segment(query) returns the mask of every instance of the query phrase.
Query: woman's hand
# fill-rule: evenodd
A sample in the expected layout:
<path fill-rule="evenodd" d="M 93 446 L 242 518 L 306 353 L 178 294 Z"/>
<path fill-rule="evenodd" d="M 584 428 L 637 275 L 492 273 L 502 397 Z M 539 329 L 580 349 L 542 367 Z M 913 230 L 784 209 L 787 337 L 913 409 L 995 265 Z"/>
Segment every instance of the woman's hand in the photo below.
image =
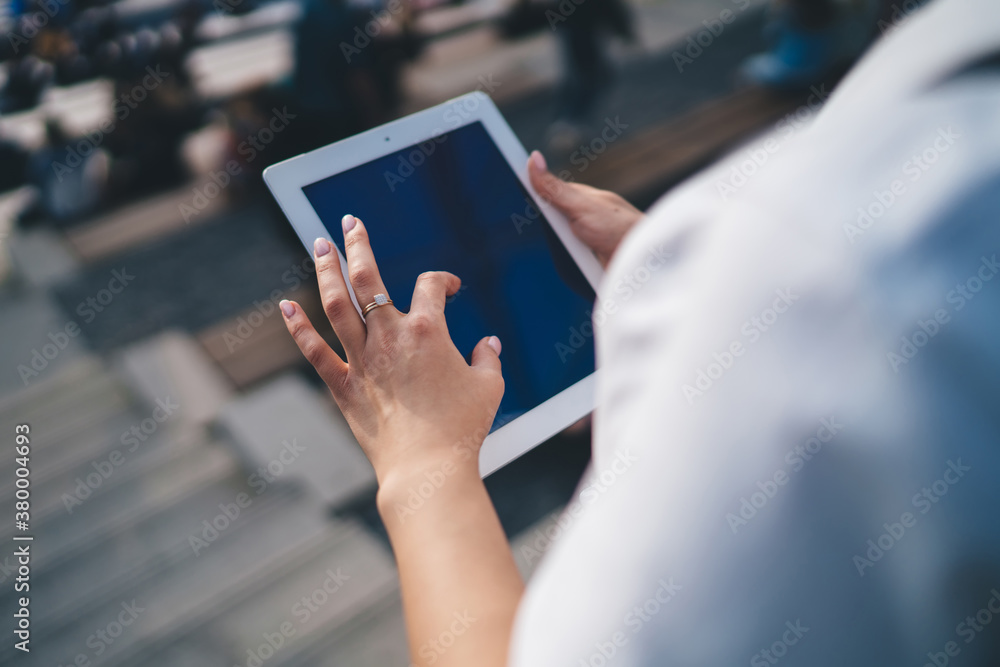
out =
<path fill-rule="evenodd" d="M 323 306 L 345 349 L 345 361 L 326 344 L 297 304 L 284 300 L 280 304 L 287 326 L 302 352 L 325 380 L 373 466 L 379 481 L 377 505 L 397 559 L 412 662 L 421 667 L 463 667 L 474 664 L 484 667 L 505 666 L 514 618 L 524 587 L 501 526 L 478 470 L 478 453 L 504 392 L 496 337 L 485 338 L 475 347 L 469 366 L 450 339 L 444 316 L 445 297 L 458 291 L 460 280 L 445 272 L 426 273 L 418 277 L 409 314 L 402 314 L 390 304 L 372 309 L 363 321 L 351 300 L 337 253 L 327 239 L 316 239 L 314 251 Z M 359 303 L 366 306 L 385 291 L 363 223 L 349 214 L 343 218 L 348 275 Z M 454 623 L 458 612 L 477 621 L 444 651 L 438 640 Z"/>
<path fill-rule="evenodd" d="M 532 184 L 539 195 L 566 216 L 573 232 L 594 252 L 602 266 L 606 267 L 622 238 L 642 218 L 643 213 L 617 194 L 582 184 L 565 182 L 550 172 L 541 153 L 535 150 L 528 161 L 528 170 Z"/>
<path fill-rule="evenodd" d="M 300 349 L 327 384 L 373 467 L 382 487 L 389 478 L 407 479 L 446 464 L 474 467 L 478 480 L 478 453 L 503 396 L 499 340 L 493 336 L 482 339 L 473 351 L 470 366 L 451 341 L 444 315 L 445 299 L 459 291 L 461 279 L 447 272 L 430 272 L 418 276 L 409 313 L 403 314 L 390 304 L 375 308 L 363 319 L 353 304 L 341 268 L 340 257 L 328 240 L 319 238 L 314 247 L 319 287 L 325 312 L 344 348 L 346 360 L 340 358 L 317 332 L 303 311 L 295 302 L 280 302 L 287 327 Z M 343 219 L 348 274 L 360 305 L 372 303 L 376 294 L 386 294 L 363 222 L 348 214 Z"/>

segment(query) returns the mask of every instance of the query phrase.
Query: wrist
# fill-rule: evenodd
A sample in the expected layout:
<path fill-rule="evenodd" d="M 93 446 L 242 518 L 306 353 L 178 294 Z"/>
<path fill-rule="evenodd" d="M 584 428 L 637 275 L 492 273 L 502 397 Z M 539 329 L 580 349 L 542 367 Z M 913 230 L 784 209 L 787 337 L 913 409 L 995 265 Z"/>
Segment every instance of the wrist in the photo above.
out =
<path fill-rule="evenodd" d="M 395 463 L 392 467 L 377 474 L 379 486 L 376 498 L 377 508 L 384 521 L 397 515 L 406 508 L 414 510 L 455 480 L 474 480 L 481 483 L 478 465 L 478 449 L 471 451 L 449 452 L 448 455 L 428 454 Z"/>

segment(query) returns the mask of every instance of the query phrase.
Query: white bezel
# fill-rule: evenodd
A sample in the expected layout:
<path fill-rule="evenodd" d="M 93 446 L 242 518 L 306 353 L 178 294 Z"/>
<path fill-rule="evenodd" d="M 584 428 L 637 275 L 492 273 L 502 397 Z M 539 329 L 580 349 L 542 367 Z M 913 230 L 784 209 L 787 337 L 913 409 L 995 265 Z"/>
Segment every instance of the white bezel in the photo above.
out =
<path fill-rule="evenodd" d="M 530 184 L 527 171 L 527 153 L 488 95 L 481 92 L 473 92 L 365 132 L 268 167 L 263 173 L 264 180 L 309 253 L 316 238 L 327 236 L 327 230 L 305 195 L 303 187 L 397 151 L 402 148 L 430 140 L 463 126 L 480 121 L 496 145 L 595 291 L 603 275 L 603 271 L 593 254 L 573 235 L 565 218 L 539 197 Z M 497 429 L 486 438 L 480 455 L 479 468 L 484 477 L 523 454 L 593 411 L 596 373 L 579 381 L 548 400 Z M 360 307 L 352 289 L 352 299 L 360 312 Z M 345 261 L 341 261 L 348 287 Z"/>

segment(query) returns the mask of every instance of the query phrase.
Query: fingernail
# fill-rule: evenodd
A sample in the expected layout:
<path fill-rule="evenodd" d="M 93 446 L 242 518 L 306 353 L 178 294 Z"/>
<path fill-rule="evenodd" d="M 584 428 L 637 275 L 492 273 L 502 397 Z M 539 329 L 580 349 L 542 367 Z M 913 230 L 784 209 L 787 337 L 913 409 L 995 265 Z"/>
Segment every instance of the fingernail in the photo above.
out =
<path fill-rule="evenodd" d="M 315 240 L 314 245 L 314 254 L 316 258 L 322 257 L 330 252 L 331 248 L 329 241 L 321 237 Z"/>
<path fill-rule="evenodd" d="M 547 164 L 545 159 L 541 152 L 536 150 L 531 153 L 531 159 L 537 169 L 543 171 L 547 171 Z"/>
<path fill-rule="evenodd" d="M 502 348 L 499 338 L 495 336 L 491 336 L 487 342 L 488 346 L 492 348 L 498 356 L 500 355 Z"/>
<path fill-rule="evenodd" d="M 279 304 L 281 310 L 285 317 L 290 317 L 294 315 L 295 310 L 294 306 L 290 301 L 286 300 L 282 300 Z"/>
<path fill-rule="evenodd" d="M 353 215 L 347 213 L 342 220 L 343 230 L 345 234 L 349 232 L 356 226 L 357 220 Z"/>

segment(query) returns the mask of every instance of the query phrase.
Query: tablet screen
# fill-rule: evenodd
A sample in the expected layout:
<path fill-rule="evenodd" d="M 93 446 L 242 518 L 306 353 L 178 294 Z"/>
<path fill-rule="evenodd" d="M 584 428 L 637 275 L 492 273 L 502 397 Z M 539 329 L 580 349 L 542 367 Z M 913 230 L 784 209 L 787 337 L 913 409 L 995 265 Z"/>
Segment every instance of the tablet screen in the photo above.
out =
<path fill-rule="evenodd" d="M 384 283 L 397 308 L 408 311 L 417 275 L 427 270 L 446 270 L 462 278 L 462 288 L 446 305 L 446 317 L 452 339 L 467 360 L 478 341 L 491 334 L 501 338 L 505 394 L 494 424 L 494 429 L 562 391 L 595 371 L 590 313 L 595 294 L 480 122 L 476 122 L 304 187 L 304 193 L 328 231 L 331 239 L 344 251 L 340 219 L 347 213 L 355 214 L 366 224 Z"/>

